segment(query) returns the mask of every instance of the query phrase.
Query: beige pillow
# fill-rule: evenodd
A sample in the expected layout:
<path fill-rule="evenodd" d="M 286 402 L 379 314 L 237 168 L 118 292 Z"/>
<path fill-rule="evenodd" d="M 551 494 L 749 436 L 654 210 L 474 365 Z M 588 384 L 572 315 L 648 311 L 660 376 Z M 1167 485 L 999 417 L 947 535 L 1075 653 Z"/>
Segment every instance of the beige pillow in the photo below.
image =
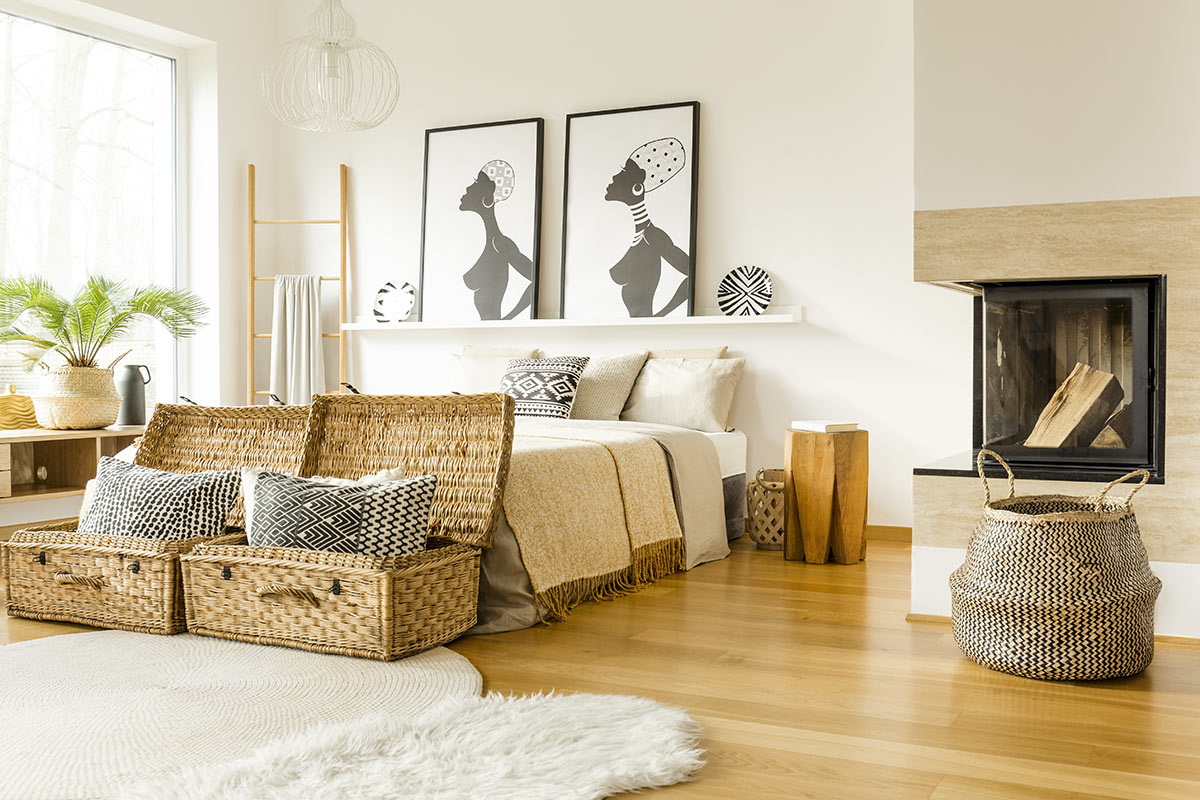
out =
<path fill-rule="evenodd" d="M 648 359 L 680 358 L 697 359 L 716 359 L 725 358 L 727 353 L 727 346 L 720 347 L 651 350 L 648 355 Z"/>
<path fill-rule="evenodd" d="M 744 370 L 744 358 L 720 359 L 650 358 L 642 369 L 621 416 L 621 420 L 664 424 L 710 432 L 723 432 L 735 391 Z"/>
<path fill-rule="evenodd" d="M 643 351 L 601 358 L 592 358 L 582 374 L 570 415 L 571 419 L 603 420 L 618 421 L 648 354 Z"/>
<path fill-rule="evenodd" d="M 494 393 L 499 391 L 500 383 L 508 368 L 509 360 L 516 358 L 536 358 L 540 355 L 538 349 L 520 348 L 479 347 L 466 345 L 461 355 L 453 354 L 452 359 L 450 390 L 464 394 Z"/>

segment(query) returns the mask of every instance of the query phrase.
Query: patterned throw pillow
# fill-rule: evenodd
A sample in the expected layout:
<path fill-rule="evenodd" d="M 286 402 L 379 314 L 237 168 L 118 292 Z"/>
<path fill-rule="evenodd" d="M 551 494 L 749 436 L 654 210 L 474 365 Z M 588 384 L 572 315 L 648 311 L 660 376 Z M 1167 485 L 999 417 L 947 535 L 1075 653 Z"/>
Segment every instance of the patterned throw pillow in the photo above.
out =
<path fill-rule="evenodd" d="M 515 397 L 515 416 L 565 419 L 569 417 L 581 377 L 589 361 L 589 357 L 564 356 L 544 359 L 514 359 L 509 361 L 508 370 L 501 382 L 500 391 Z"/>
<path fill-rule="evenodd" d="M 170 540 L 217 536 L 224 532 L 226 520 L 238 497 L 240 474 L 233 471 L 211 471 L 195 473 L 173 473 L 131 464 L 109 457 L 101 457 L 93 496 L 79 524 L 80 532 Z"/>
<path fill-rule="evenodd" d="M 346 486 L 331 485 L 316 479 L 308 479 L 263 472 L 254 481 L 254 511 L 248 531 L 248 541 L 251 546 L 288 547 L 377 556 L 397 556 L 425 550 L 430 510 L 436 487 L 436 476 L 428 475 L 381 483 L 357 483 Z"/>

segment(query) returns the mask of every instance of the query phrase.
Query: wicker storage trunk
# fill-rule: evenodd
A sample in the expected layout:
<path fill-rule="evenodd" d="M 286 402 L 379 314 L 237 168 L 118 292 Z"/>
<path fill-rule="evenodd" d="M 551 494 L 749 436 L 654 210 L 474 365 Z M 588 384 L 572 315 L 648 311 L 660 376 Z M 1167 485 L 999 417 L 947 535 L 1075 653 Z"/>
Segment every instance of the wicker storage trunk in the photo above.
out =
<path fill-rule="evenodd" d="M 351 395 L 325 395 L 314 397 L 302 475 L 353 478 L 387 468 L 403 467 L 407 475 L 435 474 L 439 477 L 430 517 L 431 546 L 428 551 L 403 557 L 379 558 L 295 549 L 203 544 L 182 557 L 189 631 L 203 635 L 388 661 L 437 646 L 460 636 L 476 622 L 480 549 L 490 546 L 499 515 L 512 447 L 514 402 L 508 395 L 487 395 L 422 397 Z"/>
<path fill-rule="evenodd" d="M 185 630 L 185 614 L 179 557 L 201 542 L 242 541 L 241 535 L 173 541 L 92 534 L 77 531 L 78 519 L 63 524 L 18 531 L 9 542 L 0 543 L 0 572 L 7 588 L 7 613 L 11 616 L 70 622 L 149 633 L 172 634 Z M 308 407 L 250 407 L 240 408 L 158 405 L 140 444 L 135 461 L 140 465 L 176 472 L 263 466 L 294 473 L 301 466 L 308 416 Z M 241 526 L 243 515 L 240 499 L 230 516 L 229 525 Z"/>
<path fill-rule="evenodd" d="M 1056 495 L 1016 496 L 1012 470 L 995 454 L 984 449 L 977 461 L 985 489 L 984 515 L 970 543 L 966 560 L 950 577 L 954 638 L 967 657 L 989 668 L 1026 677 L 1053 680 L 1095 680 L 1136 674 L 1147 668 L 1154 654 L 1154 606 L 1162 584 L 1150 569 L 1130 501 L 1150 475 L 1140 469 L 1110 483 L 1096 498 Z M 992 502 L 982 468 L 985 455 L 993 455 L 1009 474 L 1009 497 Z M 1139 474 L 1143 481 L 1125 498 L 1113 499 L 1106 496 L 1115 485 Z"/>

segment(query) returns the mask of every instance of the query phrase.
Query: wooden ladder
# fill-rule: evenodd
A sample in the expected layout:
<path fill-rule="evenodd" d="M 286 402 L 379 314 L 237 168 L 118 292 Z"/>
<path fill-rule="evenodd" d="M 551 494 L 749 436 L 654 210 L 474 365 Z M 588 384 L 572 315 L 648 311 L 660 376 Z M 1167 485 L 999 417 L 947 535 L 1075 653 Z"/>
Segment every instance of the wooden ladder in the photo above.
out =
<path fill-rule="evenodd" d="M 339 165 L 340 190 L 338 219 L 303 219 L 299 220 L 259 219 L 256 213 L 256 183 L 255 164 L 248 166 L 248 193 L 249 241 L 247 309 L 248 319 L 247 373 L 248 405 L 254 405 L 259 397 L 270 397 L 270 391 L 256 390 L 255 341 L 272 337 L 271 333 L 256 333 L 256 287 L 261 282 L 275 282 L 275 276 L 263 276 L 256 273 L 256 232 L 259 225 L 338 225 L 340 237 L 340 262 L 338 276 L 320 276 L 320 282 L 336 281 L 339 286 L 339 330 L 335 333 L 322 333 L 322 338 L 339 338 L 339 383 L 345 383 L 347 366 L 347 336 L 342 327 L 347 321 L 347 269 L 348 247 L 347 204 L 347 168 L 345 164 Z"/>

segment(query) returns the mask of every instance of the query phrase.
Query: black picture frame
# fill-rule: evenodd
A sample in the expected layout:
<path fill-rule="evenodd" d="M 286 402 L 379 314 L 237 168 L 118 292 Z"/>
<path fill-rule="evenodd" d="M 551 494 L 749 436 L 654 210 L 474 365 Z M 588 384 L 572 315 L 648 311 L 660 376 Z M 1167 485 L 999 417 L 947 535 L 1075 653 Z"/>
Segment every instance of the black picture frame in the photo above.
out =
<path fill-rule="evenodd" d="M 560 284 L 560 317 L 571 318 L 568 291 L 570 278 L 572 237 L 571 233 L 572 137 L 575 125 L 589 119 L 687 108 L 691 110 L 691 129 L 686 146 L 690 148 L 688 158 L 690 181 L 690 196 L 687 201 L 687 212 L 689 223 L 687 256 L 688 256 L 686 315 L 693 316 L 695 308 L 695 283 L 697 258 L 699 177 L 700 101 L 685 101 L 569 114 L 566 118 L 566 140 L 564 162 L 561 277 Z M 630 318 L 661 315 L 637 313 L 625 302 Z M 622 164 L 616 163 L 613 168 L 619 168 Z M 633 245 L 629 245 L 629 252 L 633 252 Z M 635 239 L 637 234 L 635 222 Z"/>
<path fill-rule="evenodd" d="M 479 309 L 480 301 L 476 299 L 476 314 L 464 313 L 460 316 L 439 315 L 432 320 L 427 318 L 429 281 L 431 237 L 431 154 L 433 142 L 439 137 L 532 125 L 534 172 L 528 222 L 532 234 L 527 238 L 530 268 L 529 301 L 520 314 L 510 319 L 536 319 L 538 315 L 540 264 L 541 257 L 543 180 L 545 124 L 544 117 L 526 118 L 432 128 L 425 131 L 422 194 L 421 235 L 416 318 L 421 321 L 473 321 L 481 319 L 504 319 L 508 316 L 484 316 Z M 487 250 L 474 265 L 479 268 Z M 518 243 L 516 255 L 525 255 Z M 514 193 L 522 187 L 519 176 Z M 504 160 L 497 158 L 484 163 L 485 168 L 496 160 Z M 469 290 L 478 298 L 480 290 Z M 485 235 L 489 223 L 484 219 Z M 494 199 L 490 209 L 500 201 Z M 461 201 L 467 203 L 466 194 Z M 469 209 L 459 206 L 463 212 Z"/>

